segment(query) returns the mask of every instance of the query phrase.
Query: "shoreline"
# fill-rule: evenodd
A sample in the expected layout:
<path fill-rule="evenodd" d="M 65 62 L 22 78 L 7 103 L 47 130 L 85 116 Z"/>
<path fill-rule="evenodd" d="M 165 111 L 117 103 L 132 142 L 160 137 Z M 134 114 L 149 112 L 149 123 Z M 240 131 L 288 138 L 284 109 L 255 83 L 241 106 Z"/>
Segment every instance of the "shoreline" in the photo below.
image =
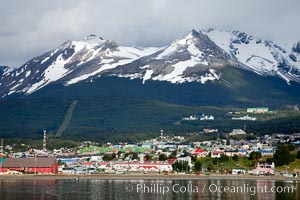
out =
<path fill-rule="evenodd" d="M 65 179 L 87 180 L 91 179 L 108 180 L 113 180 L 111 179 L 118 180 L 216 180 L 220 179 L 235 180 L 265 180 L 296 181 L 300 181 L 300 177 L 294 177 L 272 176 L 263 176 L 241 175 L 224 175 L 218 174 L 204 175 L 184 174 L 186 175 L 178 174 L 165 175 L 155 174 L 104 174 L 82 175 L 60 175 L 62 174 L 56 175 L 45 175 L 22 174 L 18 175 L 0 175 L 0 180 L 7 180 L 16 179 L 14 180 L 23 179 L 31 179 L 29 180 L 38 179 L 44 180 L 47 179 L 52 179 L 56 180 Z"/>

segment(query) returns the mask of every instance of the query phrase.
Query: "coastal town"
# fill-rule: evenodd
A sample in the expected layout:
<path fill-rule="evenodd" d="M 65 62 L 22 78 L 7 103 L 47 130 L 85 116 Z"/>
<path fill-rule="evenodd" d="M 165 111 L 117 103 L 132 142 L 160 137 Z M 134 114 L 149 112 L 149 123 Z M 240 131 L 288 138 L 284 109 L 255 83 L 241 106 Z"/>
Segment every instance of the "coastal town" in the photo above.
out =
<path fill-rule="evenodd" d="M 227 135 L 227 139 L 220 139 L 195 142 L 188 142 L 184 136 L 172 136 L 164 134 L 164 130 L 160 130 L 160 136 L 156 138 L 135 143 L 108 143 L 101 145 L 91 141 L 80 142 L 76 148 L 47 149 L 47 140 L 46 131 L 44 131 L 43 145 L 43 149 L 35 149 L 28 146 L 28 150 L 21 152 L 14 152 L 12 146 L 8 145 L 4 146 L 2 140 L 0 159 L 0 175 L 23 174 L 62 174 L 66 175 L 93 174 L 159 174 L 163 175 L 174 174 L 184 174 L 207 175 L 217 174 L 232 175 L 275 176 L 297 177 L 300 172 L 300 148 L 300 133 L 289 135 L 280 134 L 246 137 L 248 135 L 244 130 L 238 129 L 234 129 Z M 210 134 L 219 130 L 206 129 L 201 133 L 206 134 Z"/>

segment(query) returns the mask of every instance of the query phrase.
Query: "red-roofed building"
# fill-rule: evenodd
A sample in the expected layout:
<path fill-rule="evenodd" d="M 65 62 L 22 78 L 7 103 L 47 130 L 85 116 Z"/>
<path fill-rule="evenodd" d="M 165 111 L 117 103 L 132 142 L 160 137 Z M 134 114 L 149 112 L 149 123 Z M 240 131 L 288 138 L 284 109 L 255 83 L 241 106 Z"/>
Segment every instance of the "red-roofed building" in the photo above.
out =
<path fill-rule="evenodd" d="M 209 153 L 206 149 L 202 148 L 198 148 L 194 150 L 196 151 L 193 152 L 193 156 L 194 155 L 198 157 L 206 157 Z"/>
<path fill-rule="evenodd" d="M 93 162 L 89 162 L 85 161 L 86 162 L 81 162 L 82 165 L 87 166 L 93 166 L 95 164 Z"/>
<path fill-rule="evenodd" d="M 142 166 L 138 166 L 137 169 L 139 171 L 158 171 L 158 167 L 153 165 L 148 165 L 150 166 L 144 165 L 140 165 Z"/>
<path fill-rule="evenodd" d="M 6 172 L 11 170 L 16 171 L 18 171 L 26 173 L 47 174 L 57 174 L 58 172 L 58 165 L 56 162 L 56 158 L 7 158 L 2 164 L 1 172 Z"/>
<path fill-rule="evenodd" d="M 143 163 L 135 162 L 118 162 L 110 161 L 106 166 L 106 162 L 104 165 L 103 162 L 99 163 L 101 168 L 105 170 L 124 171 L 122 172 L 129 171 L 133 171 L 131 172 L 140 171 L 145 171 L 149 172 L 152 171 L 159 172 L 168 171 L 172 171 L 172 164 L 159 162 L 147 162 Z"/>
<path fill-rule="evenodd" d="M 222 153 L 223 155 L 223 151 L 219 150 L 215 150 L 211 152 L 211 157 L 216 158 L 220 158 L 221 156 Z"/>

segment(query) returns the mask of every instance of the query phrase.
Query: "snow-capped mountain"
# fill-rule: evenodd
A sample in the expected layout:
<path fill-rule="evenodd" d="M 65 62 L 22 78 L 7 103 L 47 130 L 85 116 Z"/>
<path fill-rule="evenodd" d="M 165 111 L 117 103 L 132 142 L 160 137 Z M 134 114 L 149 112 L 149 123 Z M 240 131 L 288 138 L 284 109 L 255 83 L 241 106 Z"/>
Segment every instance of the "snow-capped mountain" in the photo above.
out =
<path fill-rule="evenodd" d="M 300 82 L 300 42 L 291 45 L 281 46 L 271 41 L 266 41 L 238 31 L 222 31 L 210 29 L 205 31 L 201 31 L 193 30 L 184 36 L 175 41 L 166 47 L 156 48 L 124 47 L 111 40 L 105 40 L 94 35 L 87 36 L 81 41 L 67 41 L 56 49 L 34 58 L 29 61 L 14 71 L 4 73 L 0 78 L 0 96 L 4 97 L 15 93 L 30 94 L 52 83 L 60 83 L 66 87 L 82 81 L 90 81 L 100 76 L 112 76 L 123 77 L 133 79 L 141 79 L 144 84 L 149 80 L 158 81 L 166 81 L 172 83 L 197 82 L 204 84 L 208 81 L 217 81 L 222 79 L 221 69 L 226 66 L 236 67 L 254 72 L 259 75 L 266 76 L 275 76 L 285 80 L 289 85 L 291 81 Z"/>
<path fill-rule="evenodd" d="M 141 78 L 144 82 L 150 79 L 158 81 L 167 81 L 173 83 L 179 83 L 196 81 L 199 82 L 204 83 L 209 80 L 219 79 L 220 75 L 216 73 L 216 69 L 223 66 L 233 64 L 229 55 L 229 54 L 219 47 L 205 35 L 195 30 L 193 30 L 183 37 L 177 40 L 167 47 L 153 54 L 141 58 L 133 62 L 123 66 L 120 66 L 114 70 L 111 71 L 120 77 Z"/>
<path fill-rule="evenodd" d="M 229 32 L 210 29 L 210 30 L 202 32 L 205 34 L 220 47 L 226 51 L 235 61 L 237 66 L 243 66 L 248 69 L 262 75 L 269 75 L 278 76 L 282 78 L 288 82 L 293 81 L 299 82 L 300 78 L 300 42 L 299 42 L 289 49 L 284 48 L 273 42 L 260 39 L 244 33 L 237 31 L 233 31 Z"/>
<path fill-rule="evenodd" d="M 166 48 L 159 52 L 120 67 L 118 76 L 136 78 L 142 78 L 143 82 L 149 79 L 164 81 L 168 81 L 172 83 L 177 83 L 197 81 L 203 84 L 207 81 L 220 80 L 221 74 L 217 72 L 220 67 L 231 65 L 254 72 L 260 75 L 269 76 L 276 76 L 282 78 L 290 85 L 290 81 L 300 82 L 300 41 L 289 49 L 281 47 L 275 43 L 257 38 L 238 31 L 233 31 L 229 32 L 210 29 L 206 31 L 198 31 L 194 30 L 185 36 L 179 39 Z M 128 74 L 121 74 L 122 71 L 131 72 Z"/>
<path fill-rule="evenodd" d="M 2 76 L 0 80 L 0 93 L 2 97 L 16 93 L 30 94 L 40 89 L 53 82 L 59 81 L 67 85 L 73 84 L 93 76 L 99 74 L 103 71 L 114 68 L 119 65 L 123 65 L 133 61 L 141 57 L 152 53 L 156 51 L 156 48 L 123 47 L 110 40 L 104 40 L 100 37 L 93 35 L 85 37 L 83 41 L 67 41 L 56 49 L 34 58 L 29 61 L 17 69 Z"/>
<path fill-rule="evenodd" d="M 9 72 L 13 70 L 14 69 L 8 66 L 0 66 L 0 76 L 4 75 Z"/>

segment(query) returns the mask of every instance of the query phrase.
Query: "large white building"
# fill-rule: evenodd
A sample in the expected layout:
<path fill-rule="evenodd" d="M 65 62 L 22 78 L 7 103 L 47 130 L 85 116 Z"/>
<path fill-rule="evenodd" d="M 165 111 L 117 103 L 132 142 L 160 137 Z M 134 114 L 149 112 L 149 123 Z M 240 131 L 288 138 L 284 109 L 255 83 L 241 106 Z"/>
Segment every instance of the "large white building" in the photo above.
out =
<path fill-rule="evenodd" d="M 173 164 L 154 162 L 146 162 L 142 163 L 136 162 L 110 162 L 109 165 L 106 165 L 108 170 L 110 169 L 115 171 L 132 172 L 155 172 L 161 172 L 165 171 L 169 172 L 173 170 L 172 165 Z"/>
<path fill-rule="evenodd" d="M 246 135 L 246 132 L 241 129 L 233 129 L 233 130 L 230 134 L 229 132 L 229 136 L 245 135 Z"/>

